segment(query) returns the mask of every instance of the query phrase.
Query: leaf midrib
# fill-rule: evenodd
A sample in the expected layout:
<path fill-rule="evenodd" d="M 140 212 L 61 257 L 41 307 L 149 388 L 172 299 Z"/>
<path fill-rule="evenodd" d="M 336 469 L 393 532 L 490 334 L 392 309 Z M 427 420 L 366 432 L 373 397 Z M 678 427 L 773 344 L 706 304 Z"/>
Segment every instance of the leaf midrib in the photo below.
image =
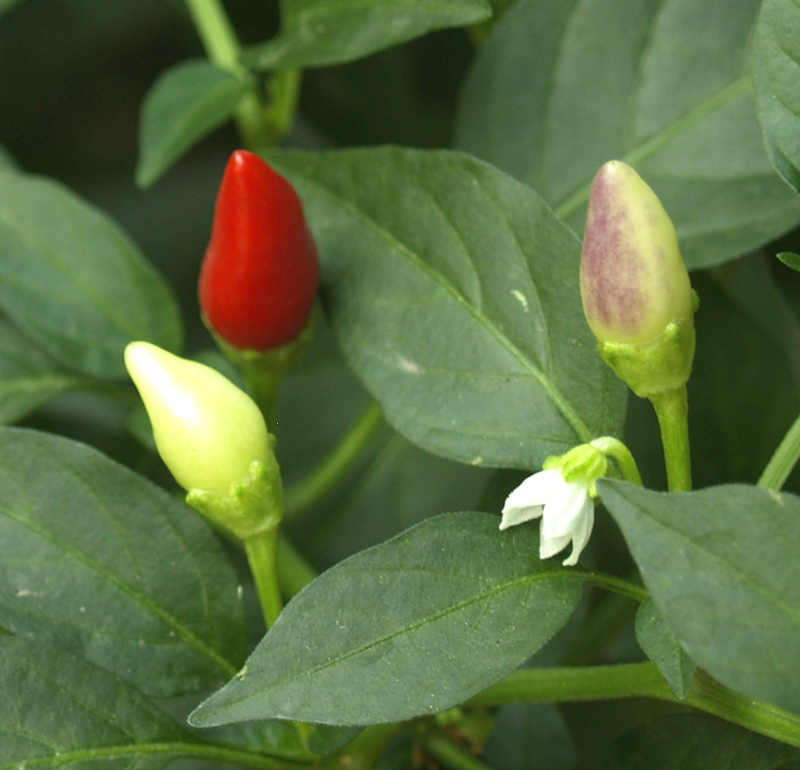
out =
<path fill-rule="evenodd" d="M 737 79 L 711 96 L 678 119 L 664 127 L 658 132 L 623 155 L 620 159 L 634 167 L 676 138 L 684 131 L 694 126 L 707 116 L 724 107 L 751 87 L 751 78 L 749 74 Z M 587 202 L 592 183 L 591 179 L 554 205 L 554 211 L 559 218 L 566 220 Z"/>
<path fill-rule="evenodd" d="M 767 603 L 785 611 L 789 615 L 794 618 L 800 627 L 800 610 L 782 602 L 775 593 L 770 593 L 766 587 L 761 586 L 755 582 L 749 573 L 731 569 L 731 564 L 722 557 L 700 545 L 687 534 L 682 531 L 671 527 L 667 524 L 647 513 L 643 507 L 636 503 L 632 503 L 623 497 L 628 505 L 632 505 L 636 510 L 641 511 L 641 515 L 655 525 L 668 533 L 672 533 L 676 537 L 684 542 L 695 550 L 699 551 L 722 568 L 729 567 L 724 571 L 739 578 L 738 582 L 742 583 L 767 600 Z"/>
<path fill-rule="evenodd" d="M 412 633 L 425 626 L 503 592 L 521 586 L 530 586 L 546 580 L 563 580 L 567 581 L 571 578 L 583 579 L 583 575 L 564 572 L 548 572 L 524 576 L 501 584 L 484 591 L 422 618 L 393 632 L 384 635 L 336 657 L 330 658 L 319 664 L 297 673 L 270 683 L 269 687 L 277 687 L 285 685 L 302 678 L 307 678 L 369 651 L 378 646 L 408 633 Z M 264 693 L 260 690 L 255 693 L 237 698 L 237 703 L 245 703 L 261 696 Z"/>
<path fill-rule="evenodd" d="M 190 646 L 210 660 L 229 676 L 233 676 L 238 669 L 209 646 L 192 631 L 171 614 L 153 602 L 144 594 L 134 589 L 93 560 L 88 558 L 81 552 L 58 540 L 48 532 L 33 525 L 32 521 L 26 521 L 12 514 L 10 508 L 0 508 L 0 515 L 4 515 L 22 527 L 71 557 L 102 578 L 122 593 L 159 618 L 167 627 L 175 630 Z"/>

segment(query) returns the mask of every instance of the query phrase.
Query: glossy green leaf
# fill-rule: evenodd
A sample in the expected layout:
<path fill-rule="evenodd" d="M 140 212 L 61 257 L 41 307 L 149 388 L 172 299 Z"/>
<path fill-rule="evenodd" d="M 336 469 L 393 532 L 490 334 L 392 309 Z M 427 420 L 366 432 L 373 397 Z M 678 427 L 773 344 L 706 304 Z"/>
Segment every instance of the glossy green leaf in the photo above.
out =
<path fill-rule="evenodd" d="M 16 634 L 40 639 L 87 658 L 151 695 L 164 696 L 201 690 L 227 680 L 238 668 L 244 656 L 245 635 L 236 578 L 215 537 L 195 513 L 158 488 L 89 447 L 48 434 L 4 427 L 0 432 L 0 535 L 4 556 L 0 563 L 0 625 Z"/>
<path fill-rule="evenodd" d="M 779 252 L 776 256 L 785 265 L 796 271 L 800 271 L 800 255 L 790 252 Z"/>
<path fill-rule="evenodd" d="M 282 30 L 276 38 L 245 52 L 243 59 L 245 63 L 258 69 L 301 67 L 315 67 L 351 61 L 415 38 L 437 29 L 475 24 L 491 16 L 491 7 L 487 0 L 335 0 L 288 0 L 283 6 Z"/>
<path fill-rule="evenodd" d="M 487 160 L 534 187 L 577 232 L 582 231 L 589 185 L 600 164 L 615 157 L 631 163 L 656 191 L 676 225 L 687 264 L 692 268 L 719 263 L 764 244 L 800 221 L 800 201 L 777 177 L 765 152 L 746 66 L 748 40 L 760 0 L 589 0 L 519 0 L 501 19 L 478 57 L 463 90 L 456 145 Z"/>
<path fill-rule="evenodd" d="M 0 307 L 10 320 L 56 360 L 85 374 L 103 377 L 124 377 L 123 350 L 128 341 L 142 339 L 175 350 L 181 342 L 180 315 L 168 287 L 125 234 L 103 214 L 55 182 L 18 173 L 0 172 Z"/>
<path fill-rule="evenodd" d="M 696 668 L 694 663 L 685 652 L 666 624 L 653 603 L 652 599 L 648 599 L 640 606 L 636 616 L 635 629 L 637 639 L 644 652 L 656 665 L 662 673 L 675 697 L 682 700 L 687 697 L 691 689 Z"/>
<path fill-rule="evenodd" d="M 90 381 L 65 370 L 23 336 L 6 321 L 0 318 L 0 423 L 6 424 L 16 421 L 66 391 L 87 386 Z"/>
<path fill-rule="evenodd" d="M 597 484 L 601 498 L 621 528 L 659 612 L 690 656 L 720 682 L 747 695 L 800 713 L 800 560 L 796 543 L 800 542 L 800 498 L 743 485 L 720 486 L 692 493 L 656 493 L 625 483 L 605 480 Z"/>
<path fill-rule="evenodd" d="M 159 178 L 197 142 L 232 116 L 242 96 L 248 89 L 248 84 L 239 77 L 204 60 L 183 62 L 169 69 L 159 77 L 143 102 L 140 129 L 140 156 L 136 174 L 137 183 L 143 187 L 149 186 Z"/>
<path fill-rule="evenodd" d="M 757 24 L 753 56 L 753 73 L 759 114 L 769 156 L 778 172 L 796 191 L 800 191 L 800 89 L 796 86 L 800 75 L 800 7 L 791 0 L 763 0 Z"/>
<path fill-rule="evenodd" d="M 476 465 L 537 469 L 548 455 L 561 453 L 583 441 L 621 430 L 626 389 L 597 355 L 595 341 L 585 321 L 578 288 L 579 242 L 534 192 L 494 168 L 459 153 L 382 148 L 321 154 L 273 153 L 269 160 L 291 179 L 301 194 L 323 260 L 323 289 L 330 317 L 348 362 L 382 406 L 388 421 L 410 440 L 429 452 Z"/>
<path fill-rule="evenodd" d="M 696 713 L 667 715 L 653 720 L 624 734 L 602 758 L 588 765 L 594 770 L 712 770 L 800 770 L 800 750 L 708 715 Z"/>
<path fill-rule="evenodd" d="M 250 657 L 243 672 L 198 708 L 191 717 L 192 724 L 202 726 L 275 717 L 341 724 L 367 724 L 399 721 L 453 707 L 517 668 L 565 624 L 580 598 L 580 584 L 558 563 L 539 561 L 537 527 L 520 527 L 505 533 L 498 532 L 498 517 L 477 513 L 457 513 L 431 518 L 391 540 L 348 559 L 321 575 L 292 601 Z"/>
<path fill-rule="evenodd" d="M 0 638 L 0 750 L 0 768 L 7 769 L 27 767 L 68 767 L 72 770 L 94 770 L 101 766 L 110 770 L 159 770 L 180 754 L 177 743 L 188 744 L 194 741 L 192 736 L 134 690 L 107 672 L 63 651 L 22 639 L 6 636 Z"/>

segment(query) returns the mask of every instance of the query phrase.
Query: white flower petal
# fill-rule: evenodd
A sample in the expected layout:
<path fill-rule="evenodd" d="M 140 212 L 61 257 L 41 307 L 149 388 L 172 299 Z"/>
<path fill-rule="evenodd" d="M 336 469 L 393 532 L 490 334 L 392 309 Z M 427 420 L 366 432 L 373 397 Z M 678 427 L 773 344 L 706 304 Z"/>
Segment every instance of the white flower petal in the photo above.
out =
<path fill-rule="evenodd" d="M 521 483 L 507 498 L 502 512 L 515 508 L 524 508 L 543 505 L 559 493 L 568 484 L 564 480 L 560 470 L 552 469 L 539 472 L 530 476 Z"/>
<path fill-rule="evenodd" d="M 518 507 L 504 509 L 499 529 L 504 530 L 508 528 L 542 516 L 543 508 L 540 504 L 536 506 Z"/>
<path fill-rule="evenodd" d="M 500 526 L 501 530 L 541 517 L 539 555 L 542 560 L 552 557 L 572 543 L 572 551 L 564 562 L 565 567 L 576 564 L 589 539 L 594 521 L 594 503 L 589 493 L 589 483 L 585 481 L 568 482 L 564 480 L 561 470 L 557 468 L 534 474 L 526 479 L 507 497 Z"/>
<path fill-rule="evenodd" d="M 557 538 L 571 533 L 577 526 L 589 498 L 588 489 L 585 485 L 577 483 L 568 483 L 562 491 L 544 506 L 542 529 L 542 536 L 546 539 Z"/>
<path fill-rule="evenodd" d="M 573 566 L 577 564 L 581 554 L 588 542 L 591 534 L 594 522 L 594 502 L 591 498 L 587 498 L 584 510 L 572 535 L 572 551 L 569 557 L 563 561 L 563 566 Z"/>
<path fill-rule="evenodd" d="M 571 539 L 571 535 L 566 535 L 561 537 L 546 539 L 540 535 L 540 539 L 539 556 L 542 561 L 553 556 L 565 548 L 569 543 Z"/>

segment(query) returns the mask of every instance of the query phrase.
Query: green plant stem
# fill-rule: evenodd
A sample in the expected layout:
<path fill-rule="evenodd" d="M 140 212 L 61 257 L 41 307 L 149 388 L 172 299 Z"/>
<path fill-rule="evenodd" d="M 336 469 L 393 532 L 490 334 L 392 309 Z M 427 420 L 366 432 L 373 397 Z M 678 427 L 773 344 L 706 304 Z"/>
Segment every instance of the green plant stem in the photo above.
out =
<path fill-rule="evenodd" d="M 686 387 L 682 386 L 650 397 L 658 418 L 661 433 L 668 478 L 669 490 L 673 492 L 690 491 L 692 487 L 688 427 L 688 401 Z"/>
<path fill-rule="evenodd" d="M 247 358 L 242 367 L 248 391 L 262 412 L 269 431 L 274 434 L 277 423 L 277 414 L 279 393 L 284 371 L 282 367 L 259 366 L 255 360 Z"/>
<path fill-rule="evenodd" d="M 277 558 L 278 540 L 278 529 L 274 528 L 261 531 L 244 540 L 244 546 L 259 598 L 267 628 L 271 628 L 281 613 L 283 605 L 278 580 Z"/>
<path fill-rule="evenodd" d="M 791 745 L 800 747 L 800 717 L 767 704 L 746 698 L 718 683 L 702 671 L 697 672 L 692 690 L 685 701 L 679 701 L 673 696 L 661 674 L 652 662 L 589 667 L 534 668 L 517 671 L 468 701 L 468 705 L 487 707 L 516 703 L 566 702 L 604 700 L 632 697 L 649 697 L 687 705 L 717 716 L 756 732 Z"/>
<path fill-rule="evenodd" d="M 800 415 L 786 434 L 767 465 L 758 481 L 757 486 L 777 491 L 781 489 L 800 457 Z"/>
<path fill-rule="evenodd" d="M 568 576 L 620 595 L 641 603 L 650 597 L 647 590 L 641 586 L 624 579 L 606 573 L 585 571 L 580 569 L 574 569 L 569 572 Z"/>
<path fill-rule="evenodd" d="M 643 486 L 642 478 L 634 458 L 627 446 L 622 442 L 615 438 L 606 436 L 590 441 L 591 445 L 613 459 L 618 467 L 624 479 L 629 482 L 639 486 Z"/>
<path fill-rule="evenodd" d="M 254 149 L 262 147 L 266 142 L 265 110 L 256 88 L 255 82 L 249 72 L 239 61 L 241 48 L 233 28 L 219 0 L 186 0 L 187 7 L 210 60 L 219 67 L 233 73 L 242 79 L 253 83 L 252 89 L 241 98 L 236 113 L 236 121 L 241 134 L 248 146 Z"/>
<path fill-rule="evenodd" d="M 278 581 L 283 594 L 288 597 L 292 597 L 298 593 L 316 577 L 316 572 L 289 541 L 281 534 L 278 539 L 277 558 L 277 571 Z"/>
<path fill-rule="evenodd" d="M 384 423 L 381 408 L 377 403 L 371 402 L 333 450 L 323 460 L 312 473 L 300 482 L 285 491 L 285 518 L 289 519 L 307 510 L 337 484 L 359 456 Z"/>
<path fill-rule="evenodd" d="M 267 140 L 269 144 L 276 144 L 290 129 L 294 121 L 299 99 L 302 71 L 298 69 L 277 70 L 272 75 L 269 86 L 270 102 L 264 116 L 267 127 Z"/>
<path fill-rule="evenodd" d="M 490 770 L 487 765 L 440 733 L 433 731 L 424 736 L 420 741 L 426 754 L 452 770 Z"/>
<path fill-rule="evenodd" d="M 517 671 L 468 701 L 469 706 L 496 706 L 519 702 L 529 703 L 589 701 L 636 697 L 651 697 L 673 699 L 665 680 L 654 664 L 648 662 L 644 663 L 578 667 L 528 668 Z"/>
<path fill-rule="evenodd" d="M 800 748 L 800 717 L 769 704 L 744 697 L 717 682 L 702 670 L 697 670 L 693 687 L 685 702 L 694 707 L 769 737 Z"/>

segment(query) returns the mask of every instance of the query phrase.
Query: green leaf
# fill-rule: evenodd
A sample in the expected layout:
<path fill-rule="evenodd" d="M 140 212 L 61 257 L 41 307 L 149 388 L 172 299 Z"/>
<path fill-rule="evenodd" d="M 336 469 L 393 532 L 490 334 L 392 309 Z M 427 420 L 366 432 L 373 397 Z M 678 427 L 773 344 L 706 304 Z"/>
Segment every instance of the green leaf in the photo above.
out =
<path fill-rule="evenodd" d="M 202 726 L 275 717 L 336 724 L 367 724 L 399 721 L 453 707 L 517 668 L 565 624 L 580 598 L 580 586 L 572 573 L 550 562 L 539 562 L 536 527 L 520 527 L 513 532 L 499 533 L 497 517 L 478 513 L 455 513 L 429 519 L 384 544 L 358 554 L 327 571 L 293 599 L 248 660 L 244 671 L 197 709 L 190 722 Z"/>
<path fill-rule="evenodd" d="M 229 678 L 238 668 L 244 656 L 245 636 L 236 578 L 213 534 L 196 514 L 158 488 L 89 447 L 51 435 L 5 427 L 0 430 L 0 537 L 5 555 L 0 564 L 0 625 L 15 634 L 36 638 L 78 654 L 156 697 L 209 688 Z"/>
<path fill-rule="evenodd" d="M 748 696 L 768 701 L 795 712 L 800 711 L 800 562 L 796 543 L 800 542 L 800 498 L 742 485 L 720 486 L 692 493 L 657 493 L 619 482 L 605 480 L 597 484 L 602 500 L 620 526 L 654 602 L 669 627 L 692 658 L 720 682 Z"/>
<path fill-rule="evenodd" d="M 776 254 L 777 258 L 788 267 L 796 271 L 800 271 L 800 255 L 789 252 L 781 252 Z"/>
<path fill-rule="evenodd" d="M 0 423 L 11 423 L 23 417 L 67 390 L 90 386 L 90 381 L 68 372 L 35 346 L 4 319 L 0 318 Z"/>
<path fill-rule="evenodd" d="M 159 770 L 179 755 L 177 743 L 190 744 L 194 738 L 138 693 L 109 673 L 63 651 L 21 639 L 7 636 L 0 638 L 0 750 L 0 769 L 7 770 L 29 766 L 68 767 L 72 770 L 93 770 L 100 766 L 112 770 Z"/>
<path fill-rule="evenodd" d="M 17 164 L 13 157 L 3 145 L 0 145 L 0 169 L 5 170 L 17 170 Z M 2 13 L 2 5 L 1 7 L 2 0 L 0 0 L 0 13 Z"/>
<path fill-rule="evenodd" d="M 223 70 L 204 60 L 179 63 L 163 73 L 154 84 L 143 102 L 140 129 L 140 156 L 135 179 L 142 188 L 151 185 L 197 142 L 232 116 L 242 96 L 249 88 L 248 83 L 230 72 Z"/>
<path fill-rule="evenodd" d="M 600 435 L 619 433 L 624 415 L 625 389 L 596 353 L 596 343 L 584 319 L 579 291 L 579 242 L 534 192 L 494 168 L 459 153 L 381 148 L 329 153 L 271 153 L 269 159 L 294 182 L 303 199 L 323 259 L 323 287 L 330 317 L 349 363 L 383 407 L 388 421 L 412 442 L 433 453 L 476 465 L 537 469 L 548 455 L 560 453 Z"/>
<path fill-rule="evenodd" d="M 704 714 L 674 714 L 658 718 L 623 735 L 600 761 L 590 765 L 595 770 L 717 770 L 800 770 L 800 751 L 796 748 L 770 739 L 740 727 Z"/>
<path fill-rule="evenodd" d="M 217 741 L 249 751 L 302 762 L 312 762 L 323 757 L 347 744 L 361 731 L 361 727 L 346 727 L 292 722 L 285 720 L 271 719 L 224 725 L 205 732 L 205 736 Z"/>
<path fill-rule="evenodd" d="M 753 74 L 759 114 L 768 152 L 774 166 L 787 183 L 800 192 L 800 89 L 796 86 L 800 75 L 800 8 L 791 0 L 763 0 L 757 24 L 753 56 Z"/>
<path fill-rule="evenodd" d="M 660 197 L 676 226 L 687 265 L 692 268 L 716 264 L 759 247 L 800 221 L 800 202 L 776 175 L 764 150 L 746 65 L 747 43 L 760 0 L 571 0 L 520 0 L 505 13 L 477 58 L 463 91 L 457 130 L 457 146 L 478 155 L 534 187 L 578 233 L 583 229 L 589 186 L 598 167 L 611 158 L 623 159 L 635 167 Z"/>
<path fill-rule="evenodd" d="M 142 339 L 175 351 L 180 346 L 181 334 L 179 311 L 167 286 L 125 234 L 103 214 L 55 182 L 18 173 L 0 172 L 0 308 L 18 328 L 58 361 L 85 374 L 101 377 L 124 377 L 123 350 L 128 341 Z"/>
<path fill-rule="evenodd" d="M 275 39 L 244 52 L 243 60 L 247 65 L 259 69 L 317 67 L 356 60 L 382 49 L 402 43 L 438 29 L 475 24 L 491 16 L 491 5 L 485 0 L 335 0 L 290 0 L 283 5 L 282 31 Z"/>
<path fill-rule="evenodd" d="M 635 630 L 637 639 L 642 649 L 648 657 L 660 670 L 675 697 L 682 700 L 688 696 L 693 683 L 696 666 L 683 649 L 666 624 L 651 599 L 647 599 L 639 608 L 636 615 Z"/>

